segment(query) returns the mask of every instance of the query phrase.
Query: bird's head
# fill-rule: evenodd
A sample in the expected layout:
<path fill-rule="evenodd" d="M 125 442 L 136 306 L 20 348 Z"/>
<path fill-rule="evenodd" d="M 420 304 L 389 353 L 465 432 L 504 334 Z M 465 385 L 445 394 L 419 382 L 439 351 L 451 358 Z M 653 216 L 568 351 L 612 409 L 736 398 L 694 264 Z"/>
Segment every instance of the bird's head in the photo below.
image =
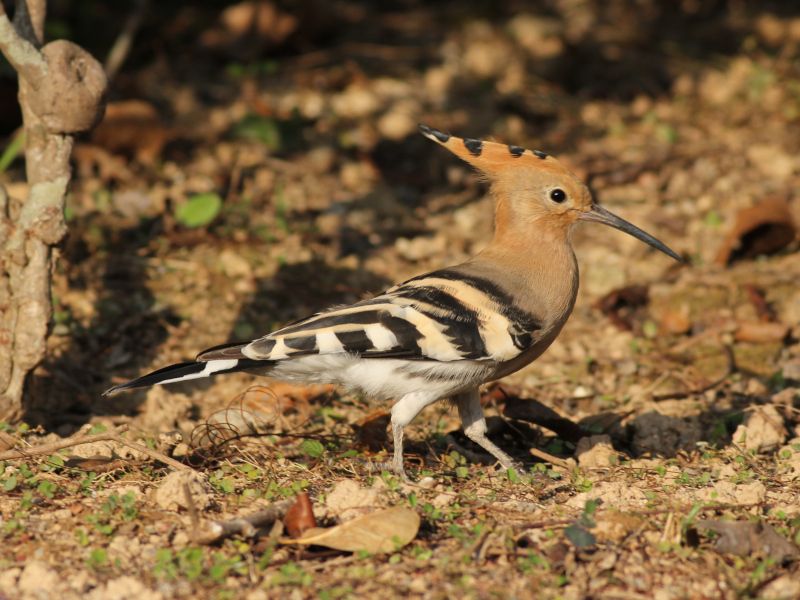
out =
<path fill-rule="evenodd" d="M 594 221 L 613 227 L 631 235 L 679 261 L 680 257 L 664 244 L 649 234 L 597 204 L 586 185 L 555 158 L 538 150 L 527 150 L 518 146 L 452 136 L 421 124 L 420 131 L 425 137 L 445 147 L 457 156 L 474 167 L 490 180 L 497 207 L 496 226 L 498 231 L 512 230 L 518 233 L 528 231 L 530 235 L 547 231 L 566 236 L 571 227 L 579 221 Z M 537 231 L 530 231 L 529 226 L 535 227 Z"/>

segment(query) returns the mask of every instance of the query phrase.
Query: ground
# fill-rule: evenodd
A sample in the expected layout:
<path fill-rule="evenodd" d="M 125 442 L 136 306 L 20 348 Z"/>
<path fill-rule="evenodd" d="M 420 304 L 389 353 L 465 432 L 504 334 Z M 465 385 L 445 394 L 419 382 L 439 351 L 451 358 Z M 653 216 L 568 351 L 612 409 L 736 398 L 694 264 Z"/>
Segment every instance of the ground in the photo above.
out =
<path fill-rule="evenodd" d="M 25 424 L 2 424 L 0 448 L 34 448 L 80 434 L 120 434 L 178 461 L 169 465 L 128 446 L 102 441 L 0 463 L 0 598 L 339 598 L 376 596 L 509 598 L 800 598 L 800 263 L 798 251 L 800 160 L 800 17 L 782 3 L 541 2 L 490 9 L 481 3 L 394 3 L 298 3 L 291 12 L 264 2 L 251 28 L 252 3 L 201 8 L 153 6 L 114 85 L 106 120 L 75 151 L 75 176 L 67 210 L 70 228 L 54 273 L 55 322 L 48 359 L 31 378 Z M 445 402 L 430 408 L 408 429 L 408 484 L 369 465 L 389 458 L 385 407 L 329 387 L 294 387 L 244 374 L 102 399 L 106 387 L 228 341 L 248 338 L 330 305 L 357 300 L 422 271 L 458 262 L 481 248 L 491 236 L 491 205 L 480 177 L 415 132 L 418 121 L 463 136 L 498 140 L 554 153 L 588 181 L 599 202 L 654 234 L 687 259 L 683 266 L 614 230 L 587 224 L 574 234 L 582 284 L 574 315 L 546 355 L 483 395 L 494 439 L 524 463 L 525 472 L 501 472 L 459 433 L 457 418 Z M 421 518 L 412 542 L 386 553 L 348 552 L 294 545 L 275 529 L 205 545 L 195 535 L 200 524 L 250 513 L 307 492 L 319 525 L 327 528 L 382 507 L 407 507 Z M 57 7 L 50 27 L 104 55 L 118 30 L 99 31 L 95 18 L 122 24 L 126 14 L 60 14 Z M 11 194 L 25 194 L 19 160 L 1 174 Z M 530 454 L 545 450 L 555 462 Z"/>

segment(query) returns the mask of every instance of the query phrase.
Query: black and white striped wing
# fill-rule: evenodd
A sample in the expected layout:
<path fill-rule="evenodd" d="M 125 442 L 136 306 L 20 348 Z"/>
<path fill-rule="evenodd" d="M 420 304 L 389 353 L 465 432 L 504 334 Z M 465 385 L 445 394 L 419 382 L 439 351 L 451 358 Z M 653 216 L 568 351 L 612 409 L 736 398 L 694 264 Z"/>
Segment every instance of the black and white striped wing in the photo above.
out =
<path fill-rule="evenodd" d="M 501 362 L 513 359 L 531 346 L 539 326 L 534 317 L 516 308 L 509 295 L 487 280 L 469 277 L 451 270 L 442 270 L 415 278 L 388 290 L 380 296 L 345 307 L 323 312 L 283 328 L 244 346 L 214 349 L 199 355 L 198 360 L 218 359 L 237 355 L 257 360 L 277 361 L 310 354 L 348 353 L 368 358 L 399 358 L 448 362 L 462 360 L 487 360 Z"/>

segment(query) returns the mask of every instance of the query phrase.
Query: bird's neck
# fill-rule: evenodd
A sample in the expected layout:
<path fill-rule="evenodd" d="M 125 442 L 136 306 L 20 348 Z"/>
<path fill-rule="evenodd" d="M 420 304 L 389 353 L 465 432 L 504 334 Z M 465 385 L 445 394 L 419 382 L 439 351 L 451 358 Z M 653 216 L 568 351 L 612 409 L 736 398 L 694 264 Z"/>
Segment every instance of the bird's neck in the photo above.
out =
<path fill-rule="evenodd" d="M 482 268 L 492 268 L 495 279 L 505 282 L 505 288 L 513 290 L 520 307 L 538 316 L 551 327 L 560 327 L 572 311 L 578 288 L 578 267 L 569 237 L 569 231 L 547 227 L 545 223 L 533 222 L 522 227 L 513 224 L 497 230 L 490 244 L 470 262 Z"/>

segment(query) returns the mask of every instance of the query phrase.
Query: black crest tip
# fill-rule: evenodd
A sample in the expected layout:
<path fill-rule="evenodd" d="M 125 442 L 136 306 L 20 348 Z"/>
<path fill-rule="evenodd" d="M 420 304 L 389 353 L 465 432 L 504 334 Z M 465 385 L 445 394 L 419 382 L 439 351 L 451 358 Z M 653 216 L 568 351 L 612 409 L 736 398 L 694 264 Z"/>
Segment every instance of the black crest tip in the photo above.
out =
<path fill-rule="evenodd" d="M 482 151 L 482 146 L 483 142 L 480 140 L 468 138 L 463 140 L 464 145 L 471 154 L 476 157 L 481 155 Z"/>
<path fill-rule="evenodd" d="M 418 127 L 421 133 L 426 137 L 430 139 L 441 143 L 445 143 L 450 139 L 450 135 L 420 123 Z"/>

